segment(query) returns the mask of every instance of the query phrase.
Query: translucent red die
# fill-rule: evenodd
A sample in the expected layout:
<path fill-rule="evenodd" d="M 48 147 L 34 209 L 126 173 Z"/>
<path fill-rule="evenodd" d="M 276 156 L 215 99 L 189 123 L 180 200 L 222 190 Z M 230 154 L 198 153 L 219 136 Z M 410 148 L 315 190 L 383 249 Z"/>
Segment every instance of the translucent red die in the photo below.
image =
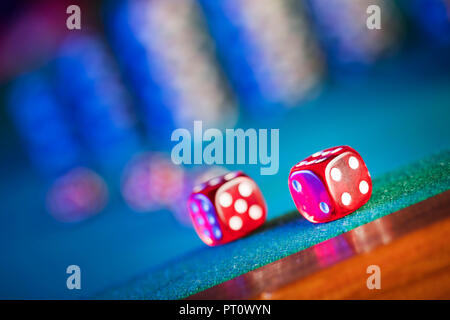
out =
<path fill-rule="evenodd" d="M 232 172 L 219 177 L 214 178 L 199 186 L 195 187 L 188 201 L 188 208 L 192 222 L 197 233 L 204 243 L 210 246 L 214 246 L 230 242 L 246 235 L 261 226 L 266 219 L 267 208 L 262 194 L 256 183 L 250 178 L 242 172 Z"/>
<path fill-rule="evenodd" d="M 370 198 L 372 191 L 372 183 L 370 174 L 361 156 L 352 148 L 348 146 L 340 146 L 327 149 L 317 152 L 295 165 L 291 170 L 289 176 L 289 187 L 291 195 L 298 210 L 306 219 L 314 223 L 327 222 L 338 219 L 351 213 L 365 204 Z"/>

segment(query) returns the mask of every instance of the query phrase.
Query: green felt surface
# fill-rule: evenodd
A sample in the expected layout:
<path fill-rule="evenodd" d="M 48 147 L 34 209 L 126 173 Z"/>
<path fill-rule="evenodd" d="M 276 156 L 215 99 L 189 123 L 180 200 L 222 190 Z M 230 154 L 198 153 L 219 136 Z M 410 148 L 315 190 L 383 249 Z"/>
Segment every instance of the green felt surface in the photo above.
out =
<path fill-rule="evenodd" d="M 391 213 L 450 189 L 450 150 L 373 179 L 373 195 L 367 204 L 355 212 L 339 220 L 323 224 L 313 224 L 305 220 L 295 211 L 267 222 L 264 227 L 247 237 L 226 245 L 212 248 L 206 247 L 186 255 L 159 269 L 150 271 L 130 283 L 106 292 L 98 297 L 105 299 L 176 299 L 183 298 L 275 261 Z"/>

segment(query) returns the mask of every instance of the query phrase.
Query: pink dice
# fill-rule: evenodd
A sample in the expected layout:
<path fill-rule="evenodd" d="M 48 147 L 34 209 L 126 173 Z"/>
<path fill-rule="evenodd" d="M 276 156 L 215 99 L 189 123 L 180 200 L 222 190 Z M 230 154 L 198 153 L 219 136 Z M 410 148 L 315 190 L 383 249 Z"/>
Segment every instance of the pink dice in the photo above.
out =
<path fill-rule="evenodd" d="M 214 178 L 199 186 L 195 187 L 188 201 L 188 208 L 193 224 L 198 235 L 207 245 L 214 246 L 230 242 L 246 235 L 261 226 L 265 222 L 267 209 L 263 196 L 256 183 L 246 175 L 241 172 L 232 172 L 223 176 Z"/>
<path fill-rule="evenodd" d="M 369 172 L 362 158 L 353 148 L 346 146 L 340 146 L 327 149 L 317 152 L 295 165 L 291 170 L 289 176 L 289 187 L 291 195 L 298 210 L 306 219 L 314 223 L 327 222 L 335 220 L 349 214 L 364 205 L 370 198 L 372 191 L 372 184 Z"/>

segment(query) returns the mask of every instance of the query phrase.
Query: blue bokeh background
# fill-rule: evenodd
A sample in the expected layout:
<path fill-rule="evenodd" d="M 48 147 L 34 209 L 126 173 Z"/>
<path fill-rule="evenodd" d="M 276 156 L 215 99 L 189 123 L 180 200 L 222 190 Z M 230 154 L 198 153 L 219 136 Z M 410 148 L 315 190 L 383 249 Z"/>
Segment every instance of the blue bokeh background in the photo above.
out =
<path fill-rule="evenodd" d="M 80 163 L 92 167 L 102 175 L 109 187 L 109 200 L 102 212 L 95 216 L 77 223 L 62 223 L 55 220 L 46 210 L 45 199 L 48 189 L 58 172 L 49 175 L 34 166 L 29 150 L 14 121 L 8 103 L 14 82 L 22 74 L 43 70 L 52 77 L 54 66 L 62 60 L 55 60 L 56 52 L 45 61 L 28 65 L 12 73 L 3 73 L 0 113 L 0 143 L 1 147 L 0 168 L 0 298 L 71 298 L 89 297 L 108 288 L 128 281 L 153 268 L 161 267 L 178 257 L 189 254 L 204 246 L 191 227 L 182 224 L 167 208 L 137 213 L 121 197 L 119 183 L 124 162 L 136 152 L 146 150 L 170 153 L 170 133 L 176 125 L 171 121 L 155 119 L 163 128 L 151 137 L 156 127 L 145 121 L 131 129 L 132 143 L 120 145 L 116 163 L 104 163 L 85 150 Z M 254 105 L 246 109 L 246 99 L 235 101 L 238 115 L 234 128 L 280 129 L 280 162 L 278 175 L 260 176 L 260 165 L 223 165 L 229 170 L 243 170 L 257 182 L 265 196 L 268 207 L 268 219 L 272 219 L 295 209 L 287 188 L 287 175 L 292 165 L 318 150 L 337 145 L 350 145 L 362 155 L 373 178 L 427 156 L 450 148 L 450 59 L 447 35 L 439 36 L 439 30 L 428 31 L 427 12 L 415 11 L 413 5 L 405 9 L 399 0 L 398 5 L 401 10 L 404 33 L 395 50 L 369 65 L 333 68 L 329 68 L 312 95 L 280 113 L 279 104 L 267 103 L 266 108 L 274 108 L 273 115 L 260 117 Z M 137 94 L 133 95 L 133 86 L 123 80 L 125 87 L 132 97 L 130 104 L 145 113 L 136 113 L 138 117 L 150 116 L 160 110 L 154 97 L 143 103 L 139 97 L 154 84 L 136 90 Z M 82 271 L 82 290 L 66 290 L 66 267 L 72 264 L 79 265 Z M 99 8 L 82 3 L 83 10 L 98 10 L 100 20 L 113 10 L 109 3 Z M 120 58 L 114 58 L 114 66 L 121 70 L 120 79 L 124 79 L 129 69 L 125 68 Z M 73 70 L 64 74 L 67 85 L 76 88 L 70 77 L 78 73 Z M 103 18 L 105 33 L 104 39 L 110 39 L 108 18 Z M 139 61 L 132 58 L 131 66 L 144 68 Z M 227 80 L 227 64 L 219 64 Z M 119 55 L 112 44 L 110 51 L 113 58 Z M 206 268 L 214 261 L 206 261 L 198 268 Z M 76 90 L 68 101 L 78 101 Z M 24 5 L 9 10 L 21 11 L 28 8 Z M 194 166 L 183 168 L 188 172 L 198 169 Z M 171 117 L 166 108 L 161 117 Z M 5 34 L 13 22 L 1 29 Z M 252 89 L 239 87 L 235 95 L 239 96 L 239 91 Z M 96 30 L 95 22 L 87 30 Z M 95 95 L 90 102 L 99 103 Z M 426 1 L 417 1 L 419 7 Z M 311 30 L 313 37 L 319 37 Z"/>

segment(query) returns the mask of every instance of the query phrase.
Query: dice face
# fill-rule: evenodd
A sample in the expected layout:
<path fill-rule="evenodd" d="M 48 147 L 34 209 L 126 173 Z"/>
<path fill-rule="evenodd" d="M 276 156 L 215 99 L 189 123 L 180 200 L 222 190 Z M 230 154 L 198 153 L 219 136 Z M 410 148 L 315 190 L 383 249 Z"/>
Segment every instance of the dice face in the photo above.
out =
<path fill-rule="evenodd" d="M 371 179 L 368 171 L 360 155 L 355 152 L 349 151 L 345 151 L 330 161 L 325 170 L 325 175 L 326 183 L 331 196 L 335 201 L 338 211 L 344 214 L 347 214 L 356 210 L 367 202 L 371 196 L 372 186 Z"/>
<path fill-rule="evenodd" d="M 371 195 L 372 189 L 372 184 L 369 172 L 364 162 L 359 154 L 353 148 L 346 146 L 341 146 L 324 150 L 316 153 L 295 165 L 291 170 L 289 177 L 289 188 L 295 204 L 300 213 L 308 220 L 315 223 L 332 221 L 340 218 L 358 209 L 368 201 Z"/>
<path fill-rule="evenodd" d="M 261 225 L 261 224 L 265 219 L 265 205 L 263 197 L 255 182 L 249 178 L 241 176 L 234 179 L 220 187 L 217 191 L 215 197 L 215 204 L 219 215 L 222 221 L 226 222 L 229 228 L 237 233 L 246 234 Z"/>
<path fill-rule="evenodd" d="M 188 202 L 188 206 L 191 218 L 193 222 L 196 231 L 202 241 L 209 245 L 213 245 L 217 244 L 221 242 L 223 235 L 219 223 L 217 214 L 212 203 L 205 195 L 201 194 L 192 195 Z"/>
<path fill-rule="evenodd" d="M 325 186 L 316 174 L 309 170 L 302 170 L 291 173 L 289 180 L 289 188 L 294 201 L 298 209 L 306 219 L 312 222 L 322 222 L 329 221 L 333 215 L 334 211 L 333 203 L 327 191 Z"/>
<path fill-rule="evenodd" d="M 262 194 L 255 182 L 251 178 L 240 172 L 234 172 L 212 179 L 199 187 L 195 188 L 188 202 L 188 209 L 196 231 L 200 238 L 207 244 L 211 246 L 223 244 L 240 238 L 251 232 L 262 225 L 266 218 L 267 208 Z"/>

